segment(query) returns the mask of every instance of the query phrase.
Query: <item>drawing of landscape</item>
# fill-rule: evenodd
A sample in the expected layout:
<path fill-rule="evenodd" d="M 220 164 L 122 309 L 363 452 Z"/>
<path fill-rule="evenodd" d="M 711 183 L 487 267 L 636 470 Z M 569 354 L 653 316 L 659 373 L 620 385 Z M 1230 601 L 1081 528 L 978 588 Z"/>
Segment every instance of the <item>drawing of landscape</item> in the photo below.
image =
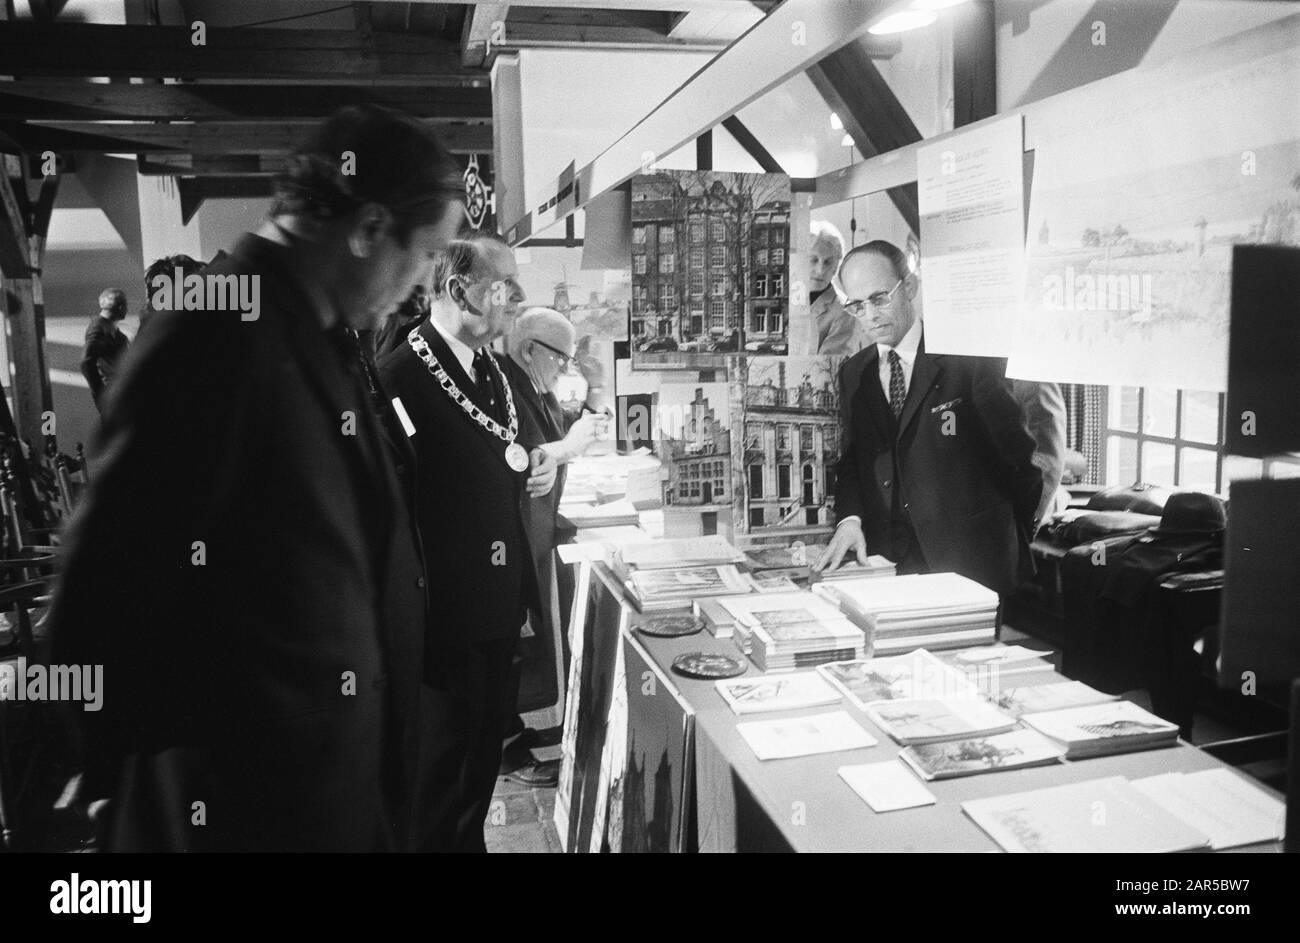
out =
<path fill-rule="evenodd" d="M 1222 391 L 1225 385 L 1233 244 L 1300 244 L 1300 117 L 1281 106 L 1300 81 L 1300 50 L 1289 51 L 1202 76 L 1173 88 L 1158 88 L 1100 104 L 1059 127 L 1045 130 L 1037 143 L 1027 231 L 1025 291 L 1007 375 L 1021 378 L 1095 384 L 1146 385 Z"/>

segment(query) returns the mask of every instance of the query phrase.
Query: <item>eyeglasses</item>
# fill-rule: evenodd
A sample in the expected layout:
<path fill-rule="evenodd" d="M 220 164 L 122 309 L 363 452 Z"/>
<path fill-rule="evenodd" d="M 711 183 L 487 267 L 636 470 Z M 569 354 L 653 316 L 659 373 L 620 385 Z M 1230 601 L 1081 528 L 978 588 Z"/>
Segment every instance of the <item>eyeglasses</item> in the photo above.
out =
<path fill-rule="evenodd" d="M 552 353 L 558 360 L 561 371 L 567 371 L 572 363 L 574 358 L 569 355 L 564 353 L 550 345 L 538 339 L 534 339 L 534 343 L 538 344 Z"/>
<path fill-rule="evenodd" d="M 905 280 L 900 278 L 889 291 L 882 291 L 874 293 L 864 300 L 850 300 L 843 303 L 842 307 L 845 312 L 856 318 L 864 317 L 868 305 L 877 310 L 886 310 L 893 304 L 895 294 Z"/>

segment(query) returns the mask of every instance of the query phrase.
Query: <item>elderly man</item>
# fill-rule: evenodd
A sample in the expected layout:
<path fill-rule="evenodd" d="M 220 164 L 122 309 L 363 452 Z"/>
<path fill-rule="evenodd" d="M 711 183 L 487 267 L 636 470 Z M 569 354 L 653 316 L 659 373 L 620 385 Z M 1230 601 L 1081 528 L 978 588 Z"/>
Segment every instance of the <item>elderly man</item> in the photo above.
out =
<path fill-rule="evenodd" d="M 130 342 L 117 325 L 126 317 L 128 303 L 124 292 L 117 288 L 109 288 L 100 293 L 98 313 L 91 318 L 85 333 L 85 345 L 80 367 L 90 389 L 94 403 L 102 411 L 101 398 L 117 373 L 118 365 Z"/>
<path fill-rule="evenodd" d="M 513 253 L 503 239 L 488 233 L 468 230 L 435 259 L 430 282 L 432 314 L 379 362 L 380 376 L 400 415 L 416 457 L 418 514 L 425 540 L 430 598 L 436 611 L 426 649 L 441 673 L 422 689 L 422 722 L 413 850 L 485 852 L 484 827 L 496 781 L 504 734 L 514 713 L 513 660 L 527 611 L 538 609 L 538 591 L 520 505 L 525 495 L 543 497 L 553 488 L 557 466 L 554 456 L 523 437 L 519 400 L 505 373 L 505 361 L 491 352 L 490 345 L 513 330 L 523 298 Z"/>
<path fill-rule="evenodd" d="M 835 567 L 852 551 L 865 563 L 868 551 L 896 561 L 899 573 L 957 572 L 1004 594 L 1034 572 L 1028 546 L 1042 486 L 1042 475 L 1032 460 L 1036 443 L 1027 430 L 1025 416 L 1004 375 L 1004 363 L 993 359 L 926 353 L 923 326 L 912 303 L 920 284 L 897 246 L 876 240 L 852 250 L 842 262 L 838 277 L 848 296 L 843 309 L 861 320 L 873 344 L 847 360 L 840 370 L 840 393 L 846 434 L 837 471 L 836 510 L 839 524 L 816 570 Z"/>
<path fill-rule="evenodd" d="M 844 240 L 838 230 L 828 222 L 816 221 L 811 226 L 812 240 L 809 257 L 810 308 L 817 330 L 817 355 L 853 355 L 867 343 L 858 322 L 843 311 L 841 298 L 833 282 L 845 250 Z"/>
<path fill-rule="evenodd" d="M 604 379 L 600 362 L 583 351 L 575 352 L 575 329 L 565 316 L 549 308 L 531 308 L 522 315 L 508 340 L 509 358 L 505 366 L 519 409 L 521 439 L 543 443 L 540 447 L 554 457 L 559 467 L 556 483 L 548 496 L 523 498 L 522 511 L 538 582 L 540 610 L 530 622 L 535 633 L 523 654 L 517 710 L 521 712 L 547 706 L 559 696 L 557 680 L 562 663 L 560 643 L 562 630 L 554 565 L 556 519 L 568 463 L 585 452 L 606 431 L 608 415 L 603 405 Z M 507 753 L 502 768 L 513 779 L 528 785 L 554 785 L 559 773 L 555 761 L 536 762 L 526 753 L 527 733 L 519 721 L 520 737 Z M 554 391 L 560 377 L 572 363 L 587 380 L 587 396 L 579 414 L 562 412 Z"/>
<path fill-rule="evenodd" d="M 277 181 L 269 219 L 206 272 L 260 287 L 260 317 L 247 322 L 233 306 L 173 311 L 151 323 L 105 405 L 100 466 L 74 521 L 50 621 L 56 663 L 103 665 L 108 693 L 101 711 L 84 714 L 92 799 L 109 797 L 104 844 L 110 850 L 369 851 L 403 846 L 415 739 L 412 723 L 427 621 L 422 561 L 409 497 L 383 443 L 356 335 L 406 295 L 464 218 L 461 171 L 428 125 L 384 109 L 366 106 L 343 109 L 309 135 Z M 345 152 L 355 157 L 354 174 L 342 174 L 338 161 Z"/>

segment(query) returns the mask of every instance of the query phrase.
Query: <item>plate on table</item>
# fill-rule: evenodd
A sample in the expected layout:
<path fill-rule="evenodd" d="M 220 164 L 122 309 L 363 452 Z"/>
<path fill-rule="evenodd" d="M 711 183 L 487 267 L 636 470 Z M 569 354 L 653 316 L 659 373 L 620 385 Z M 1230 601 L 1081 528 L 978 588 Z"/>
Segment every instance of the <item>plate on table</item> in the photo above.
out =
<path fill-rule="evenodd" d="M 728 655 L 694 652 L 678 656 L 672 663 L 672 670 L 687 677 L 705 679 L 716 679 L 736 677 L 745 673 L 747 669 L 745 664 L 739 660 Z"/>
<path fill-rule="evenodd" d="M 679 637 L 692 635 L 702 631 L 703 623 L 692 615 L 675 614 L 649 617 L 636 626 L 637 630 L 646 635 L 658 637 Z"/>

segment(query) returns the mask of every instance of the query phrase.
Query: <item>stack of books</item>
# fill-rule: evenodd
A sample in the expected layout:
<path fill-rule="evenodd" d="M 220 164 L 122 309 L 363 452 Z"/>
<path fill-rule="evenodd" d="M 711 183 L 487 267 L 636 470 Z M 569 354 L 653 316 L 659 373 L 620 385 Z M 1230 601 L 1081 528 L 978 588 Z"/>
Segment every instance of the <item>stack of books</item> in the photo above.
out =
<path fill-rule="evenodd" d="M 909 746 L 900 752 L 900 758 L 927 782 L 983 773 L 1059 763 L 1061 759 L 1061 751 L 1038 733 L 1027 730 L 1013 730 L 1009 732 L 985 737 Z"/>
<path fill-rule="evenodd" d="M 979 698 L 879 700 L 877 701 L 866 705 L 865 712 L 872 721 L 902 745 L 931 744 L 946 740 L 975 738 L 1012 730 L 1016 721 Z"/>
<path fill-rule="evenodd" d="M 816 574 L 816 579 L 823 581 L 832 581 L 852 579 L 866 579 L 896 576 L 896 565 L 885 557 L 878 555 L 869 555 L 865 565 L 859 562 L 855 554 L 848 554 L 841 562 L 840 566 L 832 570 L 824 570 Z M 808 548 L 810 561 L 814 563 L 819 559 L 824 547 Z"/>
<path fill-rule="evenodd" d="M 881 701 L 926 698 L 971 698 L 977 696 L 977 689 L 965 676 L 945 665 L 929 652 L 920 649 L 906 655 L 829 663 L 819 666 L 816 670 L 847 696 L 854 705 L 863 710 L 870 704 Z"/>
<path fill-rule="evenodd" d="M 811 575 L 811 566 L 818 560 L 820 552 L 819 548 L 797 545 L 789 547 L 770 546 L 766 547 L 751 547 L 745 551 L 747 568 L 756 573 L 769 572 L 786 576 L 792 579 L 807 580 Z"/>
<path fill-rule="evenodd" d="M 706 537 L 652 540 L 624 544 L 612 551 L 608 559 L 609 566 L 621 580 L 627 580 L 637 571 L 733 565 L 745 561 L 745 556 L 720 535 Z M 743 588 L 740 592 L 750 591 Z"/>
<path fill-rule="evenodd" d="M 574 527 L 580 529 L 586 528 L 634 525 L 639 522 L 639 513 L 631 503 L 625 500 L 617 500 L 608 503 L 595 504 L 567 501 L 559 506 L 559 513 Z"/>
<path fill-rule="evenodd" d="M 1007 713 L 1017 717 L 1033 713 L 1042 713 L 1118 700 L 1118 696 L 1102 693 L 1079 681 L 1069 680 L 1029 686 L 1019 686 L 1003 688 L 995 694 L 989 695 L 990 701 Z"/>
<path fill-rule="evenodd" d="M 859 658 L 864 654 L 865 638 L 861 631 L 824 600 L 807 591 L 720 599 L 719 603 L 735 617 L 734 630 L 739 645 L 761 671 L 785 671 L 848 659 Z"/>
<path fill-rule="evenodd" d="M 1064 749 L 1067 760 L 1079 759 L 1175 745 L 1178 735 L 1178 727 L 1127 701 L 1114 701 L 1104 703 L 1045 712 L 1024 714 L 1021 719 L 1026 726 L 1037 731 Z"/>
<path fill-rule="evenodd" d="M 693 601 L 692 608 L 694 616 L 703 622 L 705 629 L 716 638 L 721 639 L 734 638 L 735 617 L 731 611 L 723 605 L 723 599 L 728 597 L 704 597 Z"/>
<path fill-rule="evenodd" d="M 709 596 L 723 596 L 747 592 L 750 588 L 744 576 L 732 565 L 715 565 L 643 570 L 633 571 L 624 583 L 629 597 L 641 612 L 691 608 L 694 599 Z"/>
<path fill-rule="evenodd" d="M 900 654 L 922 647 L 932 650 L 963 647 L 994 642 L 997 635 L 998 594 L 978 583 L 953 573 L 932 574 L 824 581 L 814 587 L 814 591 L 837 605 L 847 617 L 866 632 L 872 643 L 874 653 L 880 655 Z"/>

